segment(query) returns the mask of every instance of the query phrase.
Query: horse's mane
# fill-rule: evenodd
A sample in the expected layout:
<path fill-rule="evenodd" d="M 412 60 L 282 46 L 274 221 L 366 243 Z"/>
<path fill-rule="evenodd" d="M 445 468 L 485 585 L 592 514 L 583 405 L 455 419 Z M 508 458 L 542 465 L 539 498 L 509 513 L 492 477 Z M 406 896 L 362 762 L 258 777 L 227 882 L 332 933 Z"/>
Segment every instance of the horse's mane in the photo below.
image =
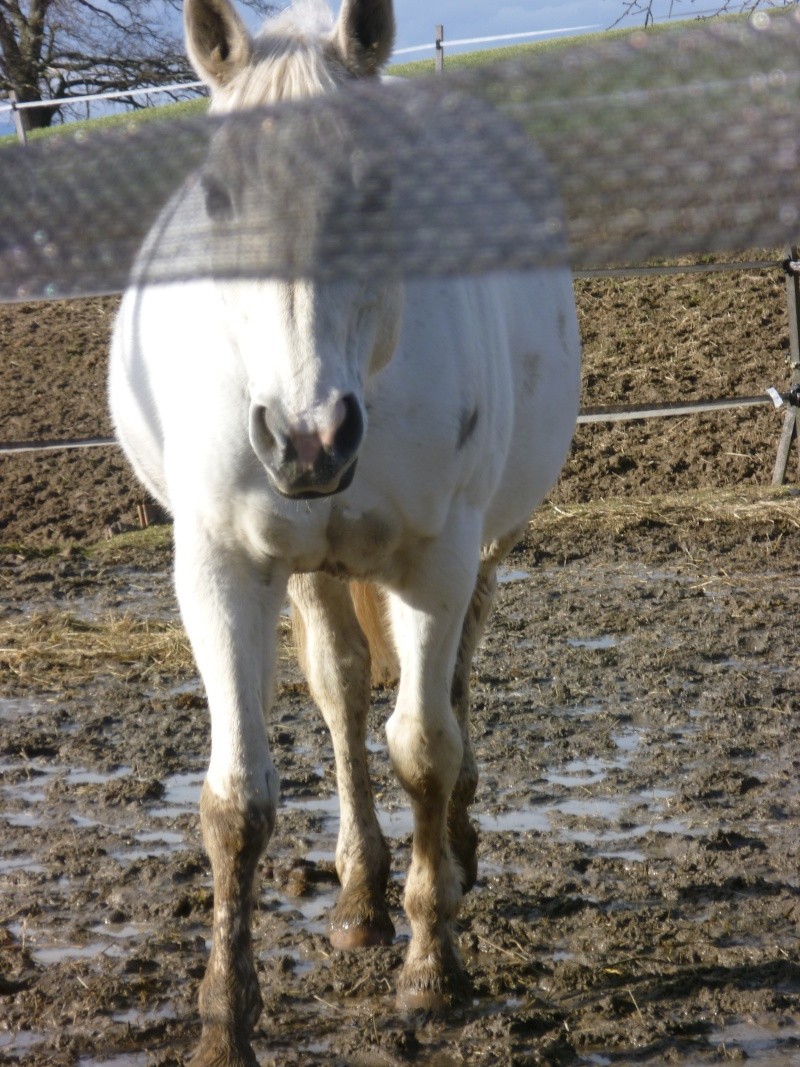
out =
<path fill-rule="evenodd" d="M 266 21 L 253 41 L 252 59 L 226 88 L 216 91 L 211 111 L 224 111 L 252 107 L 323 94 L 336 87 L 346 76 L 343 66 L 337 62 L 331 45 L 334 23 L 330 8 L 325 0 L 295 0 L 291 5 Z"/>

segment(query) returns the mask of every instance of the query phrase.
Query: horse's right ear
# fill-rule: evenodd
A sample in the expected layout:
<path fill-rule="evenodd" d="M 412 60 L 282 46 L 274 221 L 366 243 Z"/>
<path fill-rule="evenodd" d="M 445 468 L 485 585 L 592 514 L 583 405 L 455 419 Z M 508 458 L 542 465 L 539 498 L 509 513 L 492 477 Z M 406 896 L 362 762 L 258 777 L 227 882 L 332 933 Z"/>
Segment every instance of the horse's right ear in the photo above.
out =
<path fill-rule="evenodd" d="M 213 90 L 227 85 L 246 64 L 250 58 L 252 45 L 251 38 L 243 22 L 228 0 L 184 0 L 184 24 L 188 56 L 197 74 Z"/>

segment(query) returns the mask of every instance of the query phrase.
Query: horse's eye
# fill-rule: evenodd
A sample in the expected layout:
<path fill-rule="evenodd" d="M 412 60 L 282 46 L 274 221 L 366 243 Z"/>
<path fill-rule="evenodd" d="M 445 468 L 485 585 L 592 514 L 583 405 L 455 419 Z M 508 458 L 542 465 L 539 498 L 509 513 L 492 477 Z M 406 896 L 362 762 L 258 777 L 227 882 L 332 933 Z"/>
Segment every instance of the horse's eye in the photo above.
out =
<path fill-rule="evenodd" d="M 220 181 L 212 177 L 204 176 L 202 180 L 202 185 L 205 196 L 205 205 L 208 216 L 214 221 L 222 222 L 230 220 L 233 216 L 234 212 L 233 200 L 229 191 Z"/>

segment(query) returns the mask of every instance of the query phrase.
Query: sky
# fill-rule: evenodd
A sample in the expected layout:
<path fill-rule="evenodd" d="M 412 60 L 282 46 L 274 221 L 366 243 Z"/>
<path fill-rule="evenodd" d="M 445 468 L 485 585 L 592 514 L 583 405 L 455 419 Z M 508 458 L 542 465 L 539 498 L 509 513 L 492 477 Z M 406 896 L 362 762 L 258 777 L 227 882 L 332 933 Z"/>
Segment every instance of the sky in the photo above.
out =
<path fill-rule="evenodd" d="M 484 0 L 394 0 L 398 28 L 397 47 L 404 48 L 432 41 L 436 23 L 443 24 L 445 31 L 445 41 L 467 38 L 592 26 L 599 30 L 608 29 L 624 12 L 627 5 L 621 0 L 563 0 L 547 2 L 488 3 Z M 671 8 L 684 17 L 690 17 L 698 10 L 714 8 L 714 0 L 678 0 L 671 4 L 669 0 L 656 0 L 654 7 L 656 17 L 668 17 Z M 644 22 L 640 14 L 637 19 L 624 19 L 621 25 L 633 26 Z"/>
<path fill-rule="evenodd" d="M 445 40 L 550 30 L 583 25 L 595 25 L 606 29 L 624 9 L 619 0 L 562 0 L 555 2 L 488 3 L 482 0 L 395 0 L 398 49 L 432 41 L 434 26 L 440 22 L 445 28 Z"/>

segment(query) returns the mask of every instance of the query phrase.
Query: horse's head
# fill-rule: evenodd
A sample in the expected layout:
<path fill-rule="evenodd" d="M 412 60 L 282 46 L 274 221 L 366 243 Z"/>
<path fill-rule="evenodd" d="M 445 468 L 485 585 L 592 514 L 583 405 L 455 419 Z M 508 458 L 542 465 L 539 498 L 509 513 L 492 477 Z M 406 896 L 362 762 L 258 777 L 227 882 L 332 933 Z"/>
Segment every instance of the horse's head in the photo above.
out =
<path fill-rule="evenodd" d="M 334 25 L 326 0 L 296 0 L 286 11 L 268 20 L 261 32 L 253 38 L 228 0 L 184 0 L 184 20 L 188 55 L 197 73 L 212 91 L 211 111 L 217 113 L 325 93 L 351 78 L 377 75 L 391 54 L 395 30 L 392 0 L 344 0 L 338 20 Z"/>
<path fill-rule="evenodd" d="M 243 363 L 248 386 L 250 442 L 276 489 L 287 497 L 306 498 L 337 493 L 350 485 L 366 426 L 365 390 L 367 378 L 387 362 L 397 345 L 403 289 L 396 280 L 358 272 L 358 219 L 368 214 L 373 232 L 376 218 L 390 206 L 391 180 L 379 155 L 369 148 L 360 122 L 344 112 L 341 123 L 318 117 L 312 100 L 289 111 L 253 112 L 225 122 L 214 136 L 200 183 L 231 343 Z M 323 28 L 318 0 L 306 0 L 268 24 L 261 36 L 252 40 L 227 0 L 187 0 L 185 12 L 189 53 L 198 72 L 213 88 L 212 110 L 228 112 L 333 90 L 351 78 L 374 75 L 390 52 L 394 29 L 391 0 L 345 0 L 338 22 Z M 230 280 L 251 258 L 254 243 L 268 249 L 278 276 Z M 354 246 L 353 270 L 343 275 L 326 269 L 326 246 L 343 240 Z"/>

